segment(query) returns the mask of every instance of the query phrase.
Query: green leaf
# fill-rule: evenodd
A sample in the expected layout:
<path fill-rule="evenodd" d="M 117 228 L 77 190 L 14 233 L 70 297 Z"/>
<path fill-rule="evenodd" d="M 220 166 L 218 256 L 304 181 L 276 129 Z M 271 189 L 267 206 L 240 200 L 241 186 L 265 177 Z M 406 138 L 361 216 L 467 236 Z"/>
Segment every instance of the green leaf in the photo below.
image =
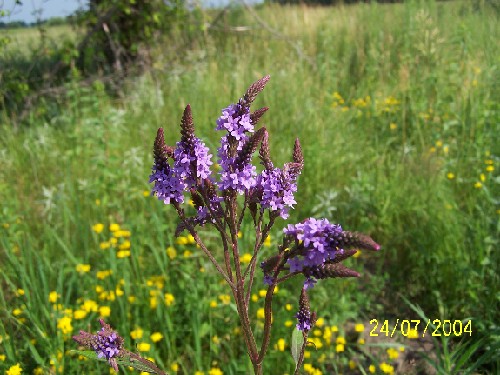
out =
<path fill-rule="evenodd" d="M 140 371 L 143 371 L 151 373 L 156 373 L 150 367 L 145 364 L 134 359 L 129 357 L 124 357 L 120 358 L 116 358 L 117 365 L 129 366 L 134 368 Z M 108 361 L 104 358 L 98 358 L 96 351 L 86 351 L 72 350 L 71 352 L 76 354 L 81 355 L 87 358 L 104 362 Z"/>
<path fill-rule="evenodd" d="M 291 353 L 296 365 L 298 364 L 299 359 L 300 355 L 304 342 L 304 340 L 302 332 L 295 328 L 292 334 L 291 345 Z"/>

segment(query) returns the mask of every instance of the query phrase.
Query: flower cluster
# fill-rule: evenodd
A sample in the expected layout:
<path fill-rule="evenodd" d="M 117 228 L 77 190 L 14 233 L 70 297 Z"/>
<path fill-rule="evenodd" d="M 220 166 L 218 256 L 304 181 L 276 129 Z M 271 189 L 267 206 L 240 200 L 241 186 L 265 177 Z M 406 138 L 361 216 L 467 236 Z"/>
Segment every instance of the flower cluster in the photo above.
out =
<path fill-rule="evenodd" d="M 220 139 L 220 146 L 217 151 L 218 163 L 220 167 L 218 181 L 211 177 L 212 156 L 203 142 L 194 135 L 194 126 L 190 106 L 186 107 L 181 124 L 181 141 L 177 143 L 175 149 L 165 145 L 163 131 L 159 129 L 155 140 L 153 169 L 149 182 L 155 184 L 151 192 L 166 204 L 184 203 L 184 192 L 190 192 L 197 214 L 190 222 L 199 225 L 214 221 L 221 216 L 223 211 L 221 204 L 228 192 L 234 192 L 245 195 L 247 199 L 246 204 L 259 204 L 262 212 L 267 209 L 286 219 L 289 211 L 295 203 L 294 194 L 297 190 L 296 182 L 303 165 L 303 159 L 298 140 L 296 141 L 293 156 L 293 162 L 285 164 L 282 169 L 274 167 L 270 159 L 268 143 L 268 134 L 265 128 L 255 129 L 255 125 L 266 111 L 266 107 L 250 112 L 250 105 L 269 80 L 268 75 L 249 87 L 246 93 L 236 104 L 232 104 L 222 110 L 222 114 L 216 121 L 216 129 L 228 132 Z M 259 153 L 265 168 L 258 176 L 256 167 L 252 163 L 252 155 L 260 147 Z M 217 195 L 217 191 L 222 192 L 221 196 Z"/>
<path fill-rule="evenodd" d="M 100 323 L 102 327 L 100 331 L 98 331 L 96 335 L 81 330 L 79 335 L 73 337 L 74 340 L 81 345 L 93 350 L 97 353 L 98 358 L 106 358 L 112 368 L 116 371 L 118 371 L 118 366 L 116 358 L 120 357 L 126 352 L 123 348 L 123 338 L 118 335 L 117 332 L 112 329 L 110 325 L 106 324 L 101 318 Z"/>

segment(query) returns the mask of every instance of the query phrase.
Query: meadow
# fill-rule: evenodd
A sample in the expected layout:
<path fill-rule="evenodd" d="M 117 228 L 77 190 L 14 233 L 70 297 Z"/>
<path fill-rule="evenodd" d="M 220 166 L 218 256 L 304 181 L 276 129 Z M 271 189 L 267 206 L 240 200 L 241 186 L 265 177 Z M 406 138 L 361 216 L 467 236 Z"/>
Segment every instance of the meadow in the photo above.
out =
<path fill-rule="evenodd" d="M 125 337 L 128 348 L 135 348 L 173 374 L 249 374 L 253 370 L 247 358 L 230 291 L 189 236 L 173 237 L 178 221 L 175 210 L 150 195 L 148 180 L 153 160 L 152 148 L 157 127 L 164 127 L 167 145 L 179 141 L 179 125 L 184 107 L 190 102 L 198 135 L 215 153 L 220 135 L 213 130 L 221 109 L 237 101 L 249 84 L 269 73 L 272 78 L 253 108 L 270 107 L 261 121 L 270 133 L 271 154 L 276 166 L 290 160 L 294 139 L 300 138 L 306 164 L 298 182 L 297 204 L 287 221 L 279 219 L 266 243 L 264 256 L 272 254 L 281 240 L 283 227 L 310 217 L 325 217 L 347 229 L 368 233 L 383 247 L 379 253 L 362 253 L 347 264 L 362 274 L 361 278 L 330 280 L 318 284 L 311 292 L 311 306 L 320 318 L 306 356 L 306 374 L 416 373 L 422 365 L 425 373 L 497 373 L 499 369 L 499 195 L 499 38 L 498 13 L 484 1 L 443 2 L 413 1 L 403 4 L 363 4 L 341 7 L 262 6 L 252 9 L 234 8 L 219 27 L 204 33 L 175 57 L 159 44 L 153 51 L 153 68 L 146 75 L 127 81 L 124 98 L 111 97 L 99 81 L 86 88 L 70 82 L 65 98 L 32 112 L 21 126 L 5 113 L 0 114 L 0 286 L 0 372 L 6 372 L 18 363 L 26 374 L 108 374 L 107 364 L 88 361 L 70 352 L 78 347 L 70 338 L 80 330 L 97 331 L 97 319 L 102 316 Z M 271 347 L 264 374 L 292 374 L 295 367 L 288 351 L 298 303 L 299 282 L 277 291 Z M 371 321 L 425 319 L 472 321 L 470 333 L 426 338 L 370 336 Z M 262 283 L 257 283 L 252 294 L 254 327 L 262 327 Z M 416 351 L 417 344 L 430 344 L 429 357 L 421 359 L 413 369 L 402 363 L 409 354 Z M 249 217 L 240 236 L 241 248 L 252 249 L 252 223 Z M 216 249 L 218 244 L 210 230 L 201 234 Z M 243 24 L 245 31 L 229 31 Z"/>

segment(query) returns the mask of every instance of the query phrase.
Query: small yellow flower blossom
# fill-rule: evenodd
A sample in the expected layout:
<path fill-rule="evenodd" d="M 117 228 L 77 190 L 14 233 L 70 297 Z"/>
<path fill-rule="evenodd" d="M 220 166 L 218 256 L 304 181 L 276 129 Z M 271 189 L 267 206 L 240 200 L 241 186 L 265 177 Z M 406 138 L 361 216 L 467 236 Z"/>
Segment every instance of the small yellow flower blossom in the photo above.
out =
<path fill-rule="evenodd" d="M 145 190 L 143 192 L 143 196 L 145 197 L 149 197 L 151 195 L 150 192 L 151 191 Z"/>
<path fill-rule="evenodd" d="M 171 246 L 169 246 L 166 250 L 167 255 L 170 259 L 174 259 L 177 255 L 177 253 L 176 249 Z"/>
<path fill-rule="evenodd" d="M 118 243 L 118 239 L 115 237 L 111 237 L 109 241 L 112 246 L 116 245 Z"/>
<path fill-rule="evenodd" d="M 12 366 L 6 371 L 5 375 L 21 375 L 22 371 L 23 371 L 20 365 L 18 364 Z"/>
<path fill-rule="evenodd" d="M 358 251 L 353 254 L 353 258 L 359 258 L 361 255 L 361 251 Z"/>
<path fill-rule="evenodd" d="M 96 312 L 99 307 L 99 306 L 96 301 L 90 299 L 86 299 L 80 307 L 82 311 L 83 310 L 89 312 L 94 311 L 92 312 Z"/>
<path fill-rule="evenodd" d="M 127 230 L 118 230 L 113 233 L 113 236 L 117 238 L 121 238 L 123 237 L 127 238 L 131 236 L 131 232 Z"/>
<path fill-rule="evenodd" d="M 338 332 L 338 327 L 336 325 L 332 325 L 334 326 L 331 326 L 331 331 L 334 332 Z"/>
<path fill-rule="evenodd" d="M 175 297 L 171 294 L 169 293 L 165 293 L 164 295 L 164 299 L 165 303 L 167 306 L 171 306 L 174 302 L 175 301 Z"/>
<path fill-rule="evenodd" d="M 218 303 L 217 305 L 217 301 L 213 300 L 211 300 L 210 303 L 210 307 L 213 308 L 217 307 Z"/>
<path fill-rule="evenodd" d="M 220 344 L 220 340 L 218 336 L 214 335 L 216 336 L 212 337 L 212 341 L 215 345 L 219 345 Z"/>
<path fill-rule="evenodd" d="M 49 294 L 49 302 L 53 304 L 55 304 L 56 303 L 59 296 L 60 295 L 56 292 L 58 291 L 51 291 Z"/>
<path fill-rule="evenodd" d="M 187 237 L 181 236 L 176 239 L 176 244 L 181 245 L 185 245 L 189 244 L 189 241 Z"/>
<path fill-rule="evenodd" d="M 294 322 L 292 320 L 289 320 L 285 321 L 284 325 L 287 327 L 289 327 L 293 326 Z"/>
<path fill-rule="evenodd" d="M 253 295 L 252 293 L 251 299 L 253 302 L 257 302 L 259 297 L 258 296 L 258 295 L 254 293 Z"/>
<path fill-rule="evenodd" d="M 430 153 L 435 153 L 436 151 L 436 147 L 431 147 L 429 150 Z"/>
<path fill-rule="evenodd" d="M 271 245 L 271 235 L 268 235 L 265 239 L 263 245 L 266 247 L 270 247 Z"/>
<path fill-rule="evenodd" d="M 289 303 L 285 305 L 286 312 L 287 311 L 291 311 L 293 307 L 291 303 L 290 305 Z M 323 321 L 324 323 L 324 319 L 323 318 L 319 318 L 318 317 L 318 322 L 321 319 L 323 319 Z M 317 322 L 316 325 L 318 325 Z M 320 325 L 319 327 L 321 327 Z"/>
<path fill-rule="evenodd" d="M 309 351 L 305 351 L 304 353 L 304 357 L 305 359 L 309 359 L 311 356 L 311 352 Z"/>
<path fill-rule="evenodd" d="M 495 169 L 493 165 L 489 165 L 486 167 L 486 171 L 489 172 L 493 172 L 494 170 Z"/>
<path fill-rule="evenodd" d="M 375 373 L 376 371 L 376 367 L 372 364 L 371 366 L 370 364 L 368 371 L 371 373 Z"/>
<path fill-rule="evenodd" d="M 174 362 L 170 367 L 172 371 L 177 372 L 179 371 L 179 366 L 178 364 Z"/>
<path fill-rule="evenodd" d="M 111 245 L 110 242 L 106 241 L 105 242 L 101 242 L 99 246 L 101 250 L 105 250 L 110 248 Z"/>
<path fill-rule="evenodd" d="M 96 277 L 101 280 L 107 278 L 105 277 L 109 277 L 112 273 L 112 271 L 110 270 L 104 270 L 102 271 L 97 271 L 96 273 Z"/>
<path fill-rule="evenodd" d="M 474 185 L 475 188 L 477 189 L 481 189 L 483 185 L 481 182 L 477 181 Z"/>
<path fill-rule="evenodd" d="M 159 332 L 154 332 L 150 337 L 153 342 L 156 343 L 163 339 L 164 336 Z"/>
<path fill-rule="evenodd" d="M 128 297 L 128 301 L 130 304 L 134 304 L 136 301 L 136 297 L 134 296 L 130 296 Z"/>
<path fill-rule="evenodd" d="M 240 231 L 238 231 L 237 236 L 238 238 L 242 238 L 243 237 L 243 233 Z"/>
<path fill-rule="evenodd" d="M 99 294 L 103 292 L 104 291 L 104 287 L 100 285 L 96 285 L 95 287 L 95 291 Z"/>
<path fill-rule="evenodd" d="M 96 199 L 95 202 L 96 206 L 100 206 L 101 204 L 101 203 L 100 199 Z"/>
<path fill-rule="evenodd" d="M 346 341 L 344 337 L 339 336 L 339 337 L 336 338 L 336 344 L 342 344 L 342 345 L 346 343 Z"/>
<path fill-rule="evenodd" d="M 260 308 L 257 310 L 257 314 L 256 314 L 258 319 L 264 319 L 265 317 L 265 312 L 264 308 Z"/>
<path fill-rule="evenodd" d="M 266 296 L 267 292 L 267 290 L 266 290 L 262 289 L 264 290 L 259 290 L 258 295 L 260 296 L 258 297 L 264 298 Z"/>
<path fill-rule="evenodd" d="M 449 152 L 449 146 L 445 145 L 443 148 L 443 152 L 446 156 Z"/>
<path fill-rule="evenodd" d="M 485 182 L 486 178 L 485 174 L 482 173 L 481 172 L 480 177 L 481 182 Z"/>
<path fill-rule="evenodd" d="M 448 172 L 446 176 L 447 176 L 447 178 L 451 180 L 455 178 L 455 174 L 451 172 Z"/>
<path fill-rule="evenodd" d="M 410 339 L 417 339 L 419 336 L 418 331 L 415 329 L 410 329 L 408 332 L 408 336 L 406 336 Z"/>
<path fill-rule="evenodd" d="M 129 240 L 126 240 L 118 246 L 119 250 L 129 250 L 131 248 L 131 244 Z"/>
<path fill-rule="evenodd" d="M 59 319 L 58 318 L 57 327 L 63 334 L 67 334 L 72 332 L 73 330 L 73 328 L 71 324 L 72 319 L 69 317 L 63 317 Z"/>
<path fill-rule="evenodd" d="M 283 352 L 285 349 L 285 340 L 283 338 L 279 338 L 281 339 L 278 339 L 278 341 L 276 345 L 276 349 L 279 351 Z"/>
<path fill-rule="evenodd" d="M 211 368 L 209 371 L 208 375 L 223 375 L 223 372 L 218 368 Z"/>
<path fill-rule="evenodd" d="M 316 349 L 321 349 L 323 347 L 323 343 L 320 337 L 312 337 L 314 338 L 309 337 L 308 340 L 313 343 Z"/>
<path fill-rule="evenodd" d="M 252 255 L 249 253 L 244 253 L 240 258 L 241 263 L 248 264 L 249 264 L 252 258 Z"/>
<path fill-rule="evenodd" d="M 104 318 L 109 317 L 111 312 L 111 308 L 108 306 L 100 306 L 99 309 L 99 313 L 100 317 Z"/>
<path fill-rule="evenodd" d="M 437 140 L 439 141 L 435 141 L 437 142 L 435 143 L 436 147 L 441 148 L 443 146 L 443 142 L 441 140 Z"/>
<path fill-rule="evenodd" d="M 136 329 L 130 332 L 130 334 L 131 338 L 135 340 L 140 339 L 144 336 L 143 335 L 144 331 L 140 328 L 136 328 Z"/>
<path fill-rule="evenodd" d="M 196 375 L 204 375 L 206 374 L 202 371 L 197 371 L 193 374 Z"/>
<path fill-rule="evenodd" d="M 331 327 L 326 326 L 324 329 L 323 335 L 323 339 L 324 339 L 327 345 L 329 345 L 331 341 L 332 332 L 330 328 Z"/>
<path fill-rule="evenodd" d="M 155 295 L 150 297 L 150 308 L 152 309 L 156 309 L 158 304 L 158 299 Z"/>
<path fill-rule="evenodd" d="M 399 349 L 400 352 L 404 352 L 405 351 L 405 347 L 404 346 L 400 346 Z"/>
<path fill-rule="evenodd" d="M 130 250 L 119 250 L 117 253 L 117 258 L 125 258 L 130 257 L 131 253 Z"/>
<path fill-rule="evenodd" d="M 5 361 L 6 357 L 6 355 L 4 354 L 0 354 L 0 361 L 3 362 Z M 1 344 L 1 340 L 0 342 Z"/>
<path fill-rule="evenodd" d="M 89 272 L 91 268 L 90 264 L 77 264 L 76 267 L 76 271 L 80 273 L 84 273 Z"/>
<path fill-rule="evenodd" d="M 360 345 L 364 345 L 365 343 L 365 339 L 363 338 L 359 338 L 358 340 L 358 344 Z"/>
<path fill-rule="evenodd" d="M 113 224 L 110 224 L 109 229 L 111 232 L 115 232 L 120 230 L 120 225 L 115 223 L 111 223 Z"/>
<path fill-rule="evenodd" d="M 73 318 L 79 320 L 77 319 L 82 319 L 86 317 L 88 313 L 87 311 L 83 310 L 75 310 L 73 313 Z"/>
<path fill-rule="evenodd" d="M 313 331 L 313 335 L 317 337 L 321 337 L 323 334 L 323 333 L 320 329 L 316 329 Z"/>
<path fill-rule="evenodd" d="M 389 128 L 390 126 L 390 130 L 396 130 L 397 128 L 397 124 L 394 123 L 390 123 Z"/>
<path fill-rule="evenodd" d="M 188 250 L 185 250 L 183 254 L 183 257 L 186 258 L 190 258 L 192 256 L 192 252 Z"/>
<path fill-rule="evenodd" d="M 385 363 L 381 363 L 379 366 L 381 370 L 384 374 L 392 374 L 394 373 L 394 369 L 393 366 L 390 365 Z"/>
<path fill-rule="evenodd" d="M 36 367 L 33 371 L 33 375 L 44 375 L 44 371 L 42 367 Z"/>
<path fill-rule="evenodd" d="M 356 324 L 355 327 L 355 331 L 358 332 L 364 332 L 364 325 L 362 324 Z"/>
<path fill-rule="evenodd" d="M 146 352 L 150 350 L 151 346 L 151 344 L 142 342 L 138 344 L 137 345 L 137 350 L 142 352 Z"/>
<path fill-rule="evenodd" d="M 102 232 L 104 228 L 104 224 L 100 223 L 98 223 L 94 225 L 93 224 L 92 229 L 93 231 L 98 234 Z"/>
<path fill-rule="evenodd" d="M 231 297 L 228 295 L 220 295 L 219 298 L 220 299 L 222 304 L 229 304 L 231 300 Z"/>
<path fill-rule="evenodd" d="M 397 359 L 399 356 L 399 354 L 397 350 L 393 348 L 388 348 L 386 352 L 387 352 L 389 359 Z"/>
<path fill-rule="evenodd" d="M 23 310 L 19 308 L 15 308 L 17 309 L 14 309 L 12 313 L 13 313 L 14 316 L 18 316 L 22 314 L 23 312 Z"/>
<path fill-rule="evenodd" d="M 352 370 L 356 369 L 357 365 L 356 362 L 351 359 L 350 361 L 349 359 L 349 368 Z"/>
<path fill-rule="evenodd" d="M 344 345 L 342 344 L 337 344 L 336 347 L 336 352 L 344 352 Z"/>

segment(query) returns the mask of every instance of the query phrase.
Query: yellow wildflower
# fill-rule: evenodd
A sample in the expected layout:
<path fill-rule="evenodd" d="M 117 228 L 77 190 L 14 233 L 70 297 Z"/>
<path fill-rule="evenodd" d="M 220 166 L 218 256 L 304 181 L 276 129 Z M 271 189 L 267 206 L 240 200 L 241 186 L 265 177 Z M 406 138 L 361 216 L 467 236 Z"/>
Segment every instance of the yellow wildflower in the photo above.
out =
<path fill-rule="evenodd" d="M 379 366 L 381 370 L 384 374 L 392 374 L 394 373 L 394 369 L 393 366 L 390 365 L 385 363 L 381 363 Z"/>
<path fill-rule="evenodd" d="M 117 258 L 123 258 L 130 257 L 131 253 L 130 250 L 119 250 L 117 253 Z"/>
<path fill-rule="evenodd" d="M 362 324 L 356 324 L 355 327 L 355 331 L 358 332 L 363 332 L 364 330 L 364 325 Z"/>
<path fill-rule="evenodd" d="M 249 253 L 244 253 L 240 258 L 241 263 L 248 264 L 249 264 L 252 258 L 252 255 Z"/>
<path fill-rule="evenodd" d="M 451 172 L 448 172 L 446 176 L 447 176 L 448 180 L 449 178 L 450 180 L 455 178 L 455 174 Z"/>
<path fill-rule="evenodd" d="M 130 332 L 130 334 L 131 338 L 135 340 L 140 339 L 144 336 L 143 335 L 144 331 L 140 328 L 136 328 L 136 329 Z"/>
<path fill-rule="evenodd" d="M 6 371 L 5 375 L 21 375 L 22 371 L 21 365 L 17 364 L 12 366 Z"/>
<path fill-rule="evenodd" d="M 86 311 L 89 312 L 96 312 L 98 309 L 98 305 L 95 301 L 88 299 L 90 300 L 85 300 L 82 306 L 81 305 L 81 309 Z"/>
<path fill-rule="evenodd" d="M 149 197 L 150 195 L 150 191 L 146 190 L 143 191 L 143 196 L 145 197 Z"/>
<path fill-rule="evenodd" d="M 175 297 L 171 294 L 169 293 L 165 293 L 164 296 L 165 303 L 167 306 L 171 306 L 174 302 L 175 301 Z"/>
<path fill-rule="evenodd" d="M 399 354 L 397 350 L 393 348 L 388 348 L 386 352 L 387 352 L 389 359 L 397 359 L 399 356 Z"/>
<path fill-rule="evenodd" d="M 82 319 L 86 317 L 87 315 L 87 311 L 83 310 L 75 310 L 73 313 L 74 320 L 75 319 Z"/>
<path fill-rule="evenodd" d="M 77 264 L 76 267 L 76 271 L 80 273 L 84 273 L 89 272 L 91 268 L 90 264 Z"/>
<path fill-rule="evenodd" d="M 220 295 L 219 298 L 221 300 L 222 304 L 229 304 L 231 300 L 231 297 L 228 295 Z"/>
<path fill-rule="evenodd" d="M 126 240 L 118 246 L 119 250 L 129 250 L 131 248 L 131 244 L 129 240 Z"/>
<path fill-rule="evenodd" d="M 265 239 L 263 245 L 266 247 L 270 247 L 271 245 L 271 235 L 268 235 Z"/>
<path fill-rule="evenodd" d="M 352 370 L 356 369 L 357 365 L 356 362 L 351 359 L 350 361 L 349 359 L 349 368 Z"/>
<path fill-rule="evenodd" d="M 166 250 L 167 255 L 170 259 L 174 259 L 177 255 L 177 251 L 173 247 L 169 246 Z"/>
<path fill-rule="evenodd" d="M 146 343 L 142 342 L 138 344 L 137 345 L 137 350 L 138 350 L 142 352 L 146 352 L 150 350 L 151 346 L 149 343 Z"/>
<path fill-rule="evenodd" d="M 494 170 L 495 169 L 493 165 L 489 165 L 486 167 L 486 171 L 489 172 L 493 172 Z"/>
<path fill-rule="evenodd" d="M 213 308 L 217 307 L 218 303 L 217 305 L 217 301 L 213 300 L 211 300 L 210 303 L 210 307 Z"/>
<path fill-rule="evenodd" d="M 183 257 L 186 258 L 190 258 L 192 256 L 192 252 L 188 250 L 185 250 L 183 254 Z"/>
<path fill-rule="evenodd" d="M 93 231 L 98 234 L 102 232 L 104 228 L 104 224 L 100 223 L 98 223 L 94 225 L 93 224 L 92 229 Z"/>
<path fill-rule="evenodd" d="M 336 347 L 336 352 L 344 352 L 344 345 L 342 344 L 337 344 Z"/>
<path fill-rule="evenodd" d="M 111 223 L 113 224 L 110 224 L 109 229 L 111 232 L 115 232 L 120 230 L 120 225 L 115 223 Z"/>
<path fill-rule="evenodd" d="M 218 368 L 211 368 L 208 375 L 223 375 L 223 372 Z"/>
<path fill-rule="evenodd" d="M 63 317 L 59 319 L 58 318 L 57 327 L 63 334 L 67 334 L 72 332 L 73 330 L 73 328 L 71 324 L 72 319 L 69 317 Z"/>
<path fill-rule="evenodd" d="M 288 320 L 287 321 L 286 320 L 284 324 L 286 327 L 290 327 L 295 323 L 291 320 Z"/>
<path fill-rule="evenodd" d="M 49 302 L 51 303 L 55 303 L 57 302 L 57 298 L 59 298 L 59 294 L 54 290 L 53 291 L 49 293 Z"/>
<path fill-rule="evenodd" d="M 105 318 L 110 316 L 111 310 L 109 306 L 100 306 L 99 309 L 99 313 L 100 317 Z"/>
<path fill-rule="evenodd" d="M 110 270 L 105 270 L 101 271 L 97 271 L 96 273 L 96 277 L 99 279 L 103 279 L 111 275 L 112 273 L 112 271 Z"/>
<path fill-rule="evenodd" d="M 172 363 L 171 367 L 170 367 L 172 371 L 177 372 L 179 371 L 179 366 L 178 364 L 174 362 L 175 363 Z"/>
<path fill-rule="evenodd" d="M 264 319 L 265 317 L 265 312 L 264 308 L 260 308 L 257 310 L 257 314 L 256 314 L 258 319 Z"/>
<path fill-rule="evenodd" d="M 390 123 L 389 128 L 390 126 L 390 130 L 396 130 L 397 128 L 397 124 L 394 123 Z"/>
<path fill-rule="evenodd" d="M 128 237 L 127 238 L 131 236 L 131 232 L 127 230 L 118 230 L 113 233 L 113 236 L 117 238 L 126 237 Z"/>
<path fill-rule="evenodd" d="M 368 371 L 371 373 L 375 373 L 376 371 L 376 367 L 372 364 L 371 366 L 370 364 Z"/>
<path fill-rule="evenodd" d="M 153 342 L 156 343 L 162 339 L 163 339 L 164 336 L 159 332 L 154 332 L 150 337 Z"/>
<path fill-rule="evenodd" d="M 483 186 L 481 182 L 477 181 L 474 185 L 474 187 L 478 189 L 482 188 L 482 186 Z"/>
<path fill-rule="evenodd" d="M 99 246 L 101 250 L 105 250 L 110 248 L 111 245 L 110 242 L 106 241 L 105 242 L 101 242 Z"/>

